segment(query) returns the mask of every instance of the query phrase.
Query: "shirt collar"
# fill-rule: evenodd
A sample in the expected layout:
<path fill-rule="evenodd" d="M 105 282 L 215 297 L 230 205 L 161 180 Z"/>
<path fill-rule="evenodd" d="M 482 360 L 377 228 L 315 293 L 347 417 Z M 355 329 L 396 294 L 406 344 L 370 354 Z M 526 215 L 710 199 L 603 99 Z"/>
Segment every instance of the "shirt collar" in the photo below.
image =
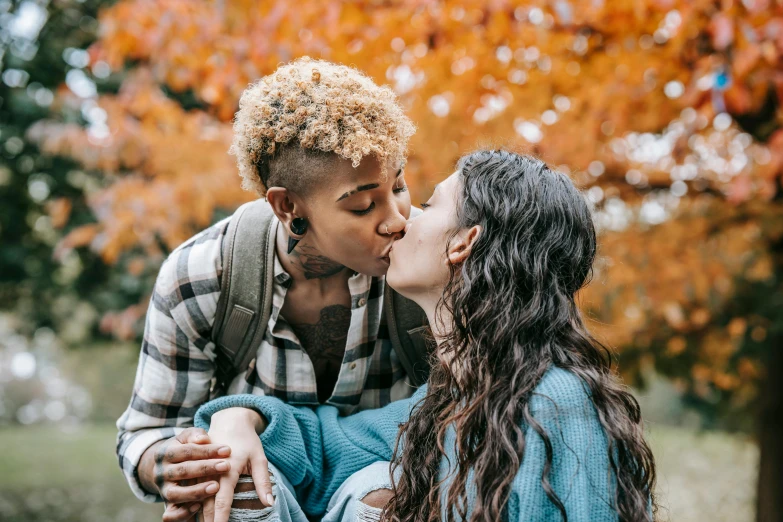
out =
<path fill-rule="evenodd" d="M 278 254 L 275 248 L 274 263 L 274 278 L 276 283 L 287 289 L 290 287 L 293 282 L 293 278 L 285 269 L 280 261 Z"/>

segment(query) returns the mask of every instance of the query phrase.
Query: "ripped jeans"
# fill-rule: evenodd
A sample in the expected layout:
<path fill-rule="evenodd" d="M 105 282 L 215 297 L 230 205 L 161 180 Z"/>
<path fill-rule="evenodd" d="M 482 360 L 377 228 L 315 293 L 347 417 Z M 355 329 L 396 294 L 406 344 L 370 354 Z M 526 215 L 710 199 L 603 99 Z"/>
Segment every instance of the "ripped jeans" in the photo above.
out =
<path fill-rule="evenodd" d="M 323 522 L 378 522 L 382 509 L 369 506 L 361 502 L 363 498 L 374 491 L 381 489 L 392 489 L 388 461 L 381 461 L 370 465 L 356 472 L 345 481 L 330 499 L 326 513 L 319 520 Z M 299 506 L 294 489 L 288 479 L 275 467 L 270 463 L 269 468 L 275 502 L 273 506 L 262 509 L 243 509 L 232 506 L 229 522 L 311 522 L 316 519 L 308 518 Z M 243 487 L 246 491 L 235 491 L 234 500 L 250 500 L 259 499 L 253 487 Z M 251 476 L 240 476 L 240 483 L 252 482 Z"/>

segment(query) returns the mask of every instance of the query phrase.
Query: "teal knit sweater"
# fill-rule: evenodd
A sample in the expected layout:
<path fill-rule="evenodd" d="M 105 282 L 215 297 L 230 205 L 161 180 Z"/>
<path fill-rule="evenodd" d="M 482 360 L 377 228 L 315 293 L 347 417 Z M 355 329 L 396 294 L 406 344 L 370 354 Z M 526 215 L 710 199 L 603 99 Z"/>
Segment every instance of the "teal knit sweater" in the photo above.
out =
<path fill-rule="evenodd" d="M 320 406 L 315 409 L 288 405 L 273 397 L 250 395 L 234 395 L 218 398 L 203 405 L 195 415 L 195 426 L 208 430 L 212 414 L 230 407 L 247 407 L 262 413 L 269 421 L 268 427 L 260 437 L 267 457 L 292 483 L 303 511 L 311 515 L 323 514 L 333 493 L 353 473 L 377 461 L 391 460 L 399 425 L 408 419 L 412 408 L 427 394 L 425 385 L 409 399 L 398 401 L 380 409 L 364 411 L 347 417 L 340 417 L 333 406 Z M 613 508 L 616 483 L 609 463 L 607 441 L 586 387 L 578 377 L 563 369 L 551 368 L 534 391 L 529 404 L 530 412 L 550 437 L 553 460 L 547 479 L 567 511 L 569 521 L 601 522 L 618 520 Z M 547 496 L 542 483 L 542 475 L 546 461 L 546 444 L 535 430 L 524 424 L 525 446 L 522 462 L 513 482 L 507 507 L 508 521 L 527 521 L 562 520 L 559 512 Z M 455 436 L 453 428 L 447 434 L 444 447 L 453 452 Z M 441 478 L 449 475 L 449 460 L 442 459 Z M 475 496 L 475 486 L 468 486 L 469 510 Z"/>

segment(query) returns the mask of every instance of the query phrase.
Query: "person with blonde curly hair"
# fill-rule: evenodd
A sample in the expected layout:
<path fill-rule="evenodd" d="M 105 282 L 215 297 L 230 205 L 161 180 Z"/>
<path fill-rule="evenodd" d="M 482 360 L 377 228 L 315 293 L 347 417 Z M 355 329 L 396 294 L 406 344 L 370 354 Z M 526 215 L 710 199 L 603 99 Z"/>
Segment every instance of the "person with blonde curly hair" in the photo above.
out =
<path fill-rule="evenodd" d="M 275 396 L 290 404 L 314 407 L 324 403 L 337 407 L 342 415 L 380 407 L 411 395 L 416 390 L 394 350 L 384 306 L 384 283 L 392 243 L 401 237 L 412 210 L 404 173 L 408 141 L 416 129 L 399 105 L 395 94 L 354 68 L 302 57 L 250 85 L 241 96 L 230 153 L 236 157 L 243 188 L 256 192 L 260 204 L 274 213 L 271 226 L 274 254 L 264 261 L 274 272 L 270 314 L 255 347 L 253 363 L 227 383 L 226 393 Z M 224 282 L 227 231 L 232 218 L 227 218 L 204 230 L 173 251 L 160 270 L 148 311 L 138 369 L 130 405 L 118 421 L 117 451 L 120 464 L 135 495 L 144 501 L 166 501 L 165 521 L 204 520 L 222 522 L 229 520 L 307 520 L 288 478 L 268 464 L 256 430 L 261 416 L 249 408 L 230 408 L 215 416 L 209 433 L 193 427 L 194 413 L 212 397 L 219 346 L 212 334 Z M 380 507 L 389 499 L 378 493 L 389 484 L 388 473 L 374 465 L 350 478 L 330 503 L 330 520 L 354 520 L 363 506 Z"/>

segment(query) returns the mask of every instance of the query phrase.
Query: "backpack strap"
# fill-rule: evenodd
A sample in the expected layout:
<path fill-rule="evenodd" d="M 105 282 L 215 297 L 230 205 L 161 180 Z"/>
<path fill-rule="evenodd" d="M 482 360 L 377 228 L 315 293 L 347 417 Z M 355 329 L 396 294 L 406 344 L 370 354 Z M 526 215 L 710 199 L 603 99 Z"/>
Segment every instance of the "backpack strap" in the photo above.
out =
<path fill-rule="evenodd" d="M 268 261 L 274 259 L 275 241 L 274 212 L 264 200 L 257 200 L 242 205 L 231 217 L 222 247 L 223 259 L 223 271 L 221 277 L 221 286 L 212 333 L 212 339 L 216 347 L 216 370 L 210 393 L 210 399 L 225 393 L 232 379 L 253 365 L 256 347 L 265 333 L 271 311 L 274 264 Z"/>
<path fill-rule="evenodd" d="M 424 384 L 428 379 L 430 367 L 430 354 L 427 334 L 429 327 L 426 315 L 417 304 L 401 295 L 385 284 L 384 291 L 384 312 L 393 347 L 413 386 L 419 387 Z"/>

